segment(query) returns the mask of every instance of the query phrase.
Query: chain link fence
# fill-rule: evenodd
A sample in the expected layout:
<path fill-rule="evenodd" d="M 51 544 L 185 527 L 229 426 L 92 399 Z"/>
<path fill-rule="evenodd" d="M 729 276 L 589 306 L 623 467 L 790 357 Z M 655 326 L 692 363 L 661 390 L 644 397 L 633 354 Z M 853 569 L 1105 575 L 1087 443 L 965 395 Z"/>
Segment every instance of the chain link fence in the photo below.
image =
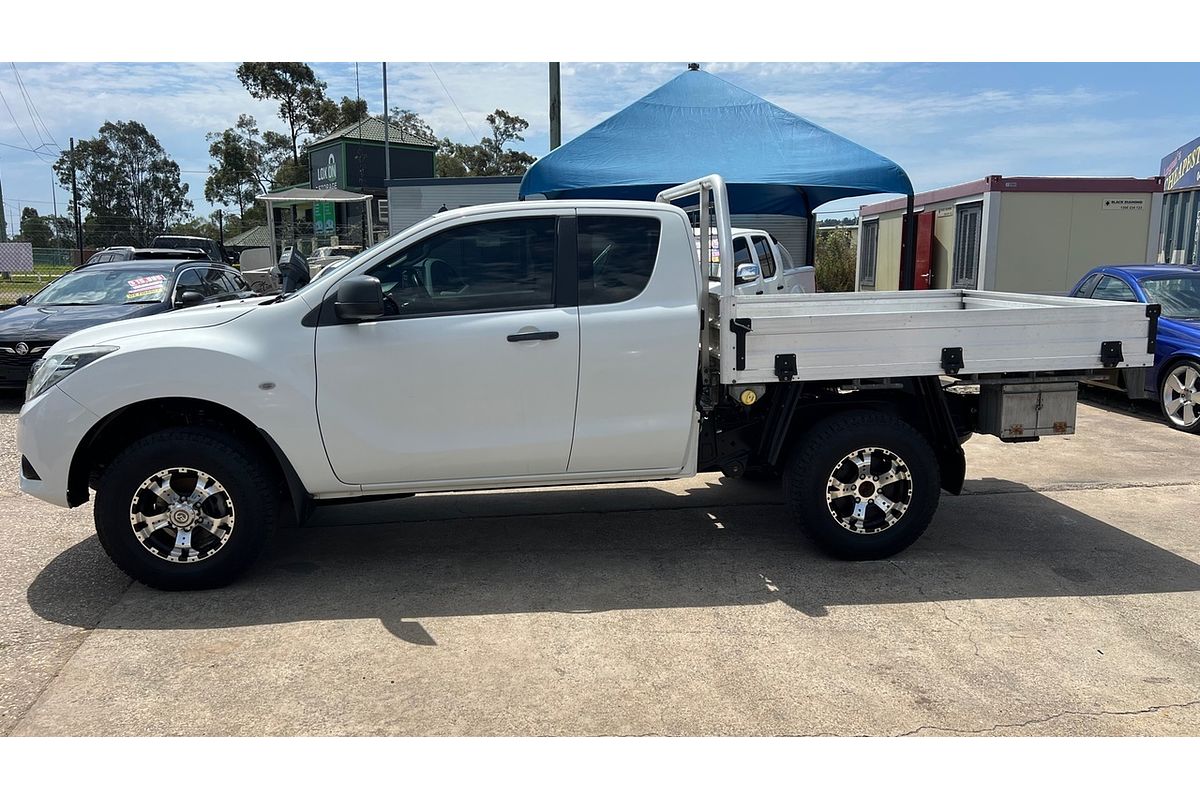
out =
<path fill-rule="evenodd" d="M 19 297 L 34 294 L 49 283 L 79 265 L 78 251 L 70 248 L 33 248 L 14 246 L 21 243 L 4 243 L 0 248 L 0 309 L 13 306 Z M 25 255 L 31 248 L 32 260 Z"/>

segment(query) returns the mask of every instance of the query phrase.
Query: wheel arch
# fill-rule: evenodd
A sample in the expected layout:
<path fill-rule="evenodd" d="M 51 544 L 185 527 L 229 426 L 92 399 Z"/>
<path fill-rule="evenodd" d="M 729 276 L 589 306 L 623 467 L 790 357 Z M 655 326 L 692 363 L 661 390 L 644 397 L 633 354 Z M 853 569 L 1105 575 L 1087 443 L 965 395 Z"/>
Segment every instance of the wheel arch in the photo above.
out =
<path fill-rule="evenodd" d="M 289 459 L 270 434 L 236 411 L 213 401 L 190 397 L 162 397 L 135 402 L 109 413 L 93 425 L 77 446 L 68 474 L 67 498 L 70 506 L 75 507 L 86 502 L 98 476 L 125 444 L 161 430 L 182 425 L 212 428 L 230 433 L 251 446 L 276 473 L 280 486 L 285 488 L 297 522 L 304 520 L 311 507 L 312 498 Z"/>
<path fill-rule="evenodd" d="M 1195 351 L 1184 349 L 1180 349 L 1173 352 L 1163 360 L 1161 364 L 1157 365 L 1156 379 L 1154 388 L 1156 393 L 1161 393 L 1161 386 L 1167 372 L 1174 367 L 1181 361 L 1191 361 L 1200 365 L 1200 351 Z"/>
<path fill-rule="evenodd" d="M 906 391 L 876 390 L 850 393 L 814 402 L 801 401 L 802 385 L 798 383 L 787 387 L 788 396 L 782 400 L 780 413 L 770 415 L 764 435 L 764 456 L 771 466 L 778 467 L 807 431 L 827 417 L 850 411 L 877 411 L 893 415 L 911 425 L 927 438 L 935 453 L 939 464 L 943 489 L 956 495 L 961 493 L 965 479 L 966 464 L 960 436 L 956 427 L 944 392 L 938 378 L 919 378 L 903 379 Z"/>

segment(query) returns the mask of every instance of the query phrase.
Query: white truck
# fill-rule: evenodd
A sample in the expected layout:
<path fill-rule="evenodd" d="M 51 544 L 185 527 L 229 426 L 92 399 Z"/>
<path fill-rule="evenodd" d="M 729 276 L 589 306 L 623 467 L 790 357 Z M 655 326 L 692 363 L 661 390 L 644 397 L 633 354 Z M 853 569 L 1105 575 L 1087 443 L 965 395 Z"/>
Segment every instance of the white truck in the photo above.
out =
<path fill-rule="evenodd" d="M 789 293 L 815 293 L 815 268 L 810 265 L 796 265 L 787 249 L 775 236 L 764 230 L 754 229 L 731 228 L 735 270 L 734 291 L 740 295 L 760 295 L 780 292 Z M 700 259 L 708 263 L 710 283 L 720 284 L 721 263 L 718 236 L 709 233 L 710 249 L 708 253 L 700 252 Z M 699 229 L 694 227 L 693 232 L 699 249 L 702 239 Z"/>
<path fill-rule="evenodd" d="M 22 490 L 59 506 L 78 506 L 95 492 L 94 515 L 100 542 L 115 562 L 135 579 L 162 589 L 205 588 L 227 583 L 250 564 L 283 516 L 302 520 L 314 504 L 430 492 L 686 478 L 701 472 L 777 476 L 799 527 L 832 555 L 855 559 L 884 558 L 912 544 L 932 520 L 941 491 L 960 492 L 966 471 L 961 442 L 974 431 L 1018 441 L 1073 431 L 1077 380 L 1094 369 L 1147 366 L 1152 360 L 1157 308 L 1140 304 L 964 291 L 738 295 L 731 269 L 711 288 L 687 215 L 671 202 L 699 195 L 702 229 L 715 229 L 721 252 L 734 252 L 724 184 L 711 176 L 662 193 L 658 202 L 550 201 L 477 206 L 435 215 L 365 252 L 289 296 L 243 300 L 95 327 L 65 338 L 50 349 L 31 377 L 18 425 Z"/>

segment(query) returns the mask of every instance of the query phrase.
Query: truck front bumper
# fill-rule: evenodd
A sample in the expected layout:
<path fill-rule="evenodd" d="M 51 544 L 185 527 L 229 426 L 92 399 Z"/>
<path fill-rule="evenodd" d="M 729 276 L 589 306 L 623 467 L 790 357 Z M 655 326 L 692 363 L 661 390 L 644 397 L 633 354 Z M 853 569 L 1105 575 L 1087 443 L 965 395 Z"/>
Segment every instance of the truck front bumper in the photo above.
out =
<path fill-rule="evenodd" d="M 18 451 L 26 462 L 21 465 L 20 490 L 26 493 L 53 504 L 69 508 L 68 481 L 71 464 L 79 444 L 99 419 L 56 386 L 26 403 L 21 410 L 17 427 L 17 439 Z"/>

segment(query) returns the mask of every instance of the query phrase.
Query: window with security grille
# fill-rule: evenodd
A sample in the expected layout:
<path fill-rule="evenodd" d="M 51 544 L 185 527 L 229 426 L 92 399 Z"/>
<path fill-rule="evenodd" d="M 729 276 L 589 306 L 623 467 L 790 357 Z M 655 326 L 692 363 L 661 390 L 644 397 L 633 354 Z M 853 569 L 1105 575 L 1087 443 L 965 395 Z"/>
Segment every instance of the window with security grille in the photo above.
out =
<path fill-rule="evenodd" d="M 964 288 L 973 289 L 977 288 L 981 241 L 982 213 L 982 202 L 958 206 L 955 230 L 955 243 L 953 273 L 953 288 Z"/>
<path fill-rule="evenodd" d="M 878 220 L 864 222 L 862 226 L 861 286 L 875 286 L 876 275 L 878 242 Z"/>

